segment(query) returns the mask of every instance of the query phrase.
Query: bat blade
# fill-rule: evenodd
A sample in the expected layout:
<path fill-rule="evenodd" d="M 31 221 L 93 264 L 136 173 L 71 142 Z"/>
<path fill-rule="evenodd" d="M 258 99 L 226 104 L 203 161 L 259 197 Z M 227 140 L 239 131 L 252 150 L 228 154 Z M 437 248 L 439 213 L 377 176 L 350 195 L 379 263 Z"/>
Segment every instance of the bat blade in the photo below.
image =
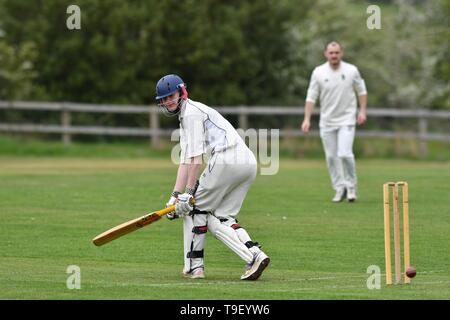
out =
<path fill-rule="evenodd" d="M 162 216 L 175 210 L 175 204 L 164 209 L 150 213 L 135 219 L 126 222 L 116 226 L 100 234 L 93 239 L 93 243 L 97 246 L 101 246 L 120 237 L 137 230 L 160 219 Z"/>

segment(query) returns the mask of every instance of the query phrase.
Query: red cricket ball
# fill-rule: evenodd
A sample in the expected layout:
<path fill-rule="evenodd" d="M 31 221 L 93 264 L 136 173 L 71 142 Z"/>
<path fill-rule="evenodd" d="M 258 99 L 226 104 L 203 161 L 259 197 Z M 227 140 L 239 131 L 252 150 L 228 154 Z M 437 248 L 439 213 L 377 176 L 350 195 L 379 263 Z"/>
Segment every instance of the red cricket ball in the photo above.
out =
<path fill-rule="evenodd" d="M 410 278 L 412 278 L 416 276 L 416 269 L 414 267 L 410 266 L 411 267 L 408 267 L 406 271 L 406 275 Z"/>

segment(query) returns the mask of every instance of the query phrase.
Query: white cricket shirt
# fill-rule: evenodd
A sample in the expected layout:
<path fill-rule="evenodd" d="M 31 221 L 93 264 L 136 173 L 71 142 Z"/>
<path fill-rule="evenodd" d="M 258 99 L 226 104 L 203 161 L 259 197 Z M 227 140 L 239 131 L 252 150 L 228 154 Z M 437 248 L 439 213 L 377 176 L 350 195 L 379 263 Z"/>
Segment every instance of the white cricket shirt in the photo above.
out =
<path fill-rule="evenodd" d="M 315 68 L 312 74 L 307 94 L 306 101 L 315 103 L 319 97 L 320 103 L 320 119 L 319 126 L 334 126 L 355 125 L 356 121 L 357 103 L 355 90 L 359 96 L 367 94 L 365 83 L 360 74 L 356 66 L 345 62 L 341 60 L 339 67 L 335 71 L 327 62 Z"/>
<path fill-rule="evenodd" d="M 214 152 L 219 152 L 227 149 L 242 141 L 242 139 L 232 125 L 216 110 L 201 103 L 189 99 L 183 103 L 179 117 L 180 123 L 180 136 L 181 158 L 181 163 L 188 163 L 188 159 L 207 153 L 210 155 Z"/>

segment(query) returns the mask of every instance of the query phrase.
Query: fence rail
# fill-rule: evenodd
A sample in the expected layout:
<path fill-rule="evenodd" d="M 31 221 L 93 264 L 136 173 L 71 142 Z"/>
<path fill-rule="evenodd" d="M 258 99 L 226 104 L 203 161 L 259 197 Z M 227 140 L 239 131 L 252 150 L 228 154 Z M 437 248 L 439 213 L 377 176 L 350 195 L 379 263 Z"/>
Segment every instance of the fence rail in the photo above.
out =
<path fill-rule="evenodd" d="M 64 144 L 71 144 L 72 135 L 105 135 L 150 137 L 153 146 L 158 147 L 160 143 L 160 138 L 170 136 L 173 130 L 160 128 L 160 120 L 161 112 L 157 106 L 127 105 L 111 105 L 85 104 L 65 102 L 40 102 L 18 101 L 0 101 L 0 109 L 15 110 L 53 111 L 61 113 L 61 125 L 57 125 L 4 123 L 0 122 L 0 131 L 6 132 L 49 133 L 61 134 Z M 450 133 L 429 133 L 428 128 L 428 119 L 450 119 L 450 111 L 434 111 L 422 109 L 402 109 L 368 108 L 368 117 L 415 118 L 418 122 L 417 130 L 405 132 L 357 130 L 357 137 L 404 138 L 418 139 L 420 143 L 420 151 L 424 156 L 427 152 L 427 140 L 450 141 Z M 147 114 L 149 118 L 149 128 L 116 127 L 88 126 L 76 126 L 71 124 L 71 114 L 76 112 L 91 113 L 114 113 L 137 114 Z M 248 119 L 249 115 L 282 116 L 301 116 L 305 113 L 302 107 L 266 106 L 249 107 L 245 106 L 224 106 L 214 108 L 223 115 L 238 115 L 239 127 L 243 129 L 248 129 Z M 296 137 L 305 135 L 299 130 L 280 129 L 280 137 Z M 318 136 L 318 130 L 313 130 L 310 135 Z M 318 115 L 317 107 L 313 114 Z"/>

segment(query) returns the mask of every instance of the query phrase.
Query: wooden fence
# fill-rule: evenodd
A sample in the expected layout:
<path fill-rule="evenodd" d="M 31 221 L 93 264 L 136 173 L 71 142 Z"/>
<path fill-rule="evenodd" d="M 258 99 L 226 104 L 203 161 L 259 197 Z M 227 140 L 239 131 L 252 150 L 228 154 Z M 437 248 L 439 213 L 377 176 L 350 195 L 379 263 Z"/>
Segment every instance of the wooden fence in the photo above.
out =
<path fill-rule="evenodd" d="M 4 123 L 0 121 L 0 132 L 47 133 L 61 134 L 64 144 L 71 144 L 72 135 L 105 135 L 128 136 L 140 136 L 149 137 L 152 145 L 158 148 L 161 137 L 169 137 L 174 129 L 164 129 L 160 127 L 161 112 L 157 106 L 115 105 L 82 104 L 78 103 L 57 102 L 0 101 L 0 109 L 15 110 L 31 110 L 60 112 L 60 125 L 24 123 Z M 400 132 L 357 129 L 357 137 L 405 138 L 418 139 L 420 143 L 420 151 L 423 156 L 427 153 L 427 140 L 450 141 L 450 133 L 430 133 L 428 127 L 429 119 L 450 119 L 450 111 L 433 111 L 422 109 L 403 109 L 369 108 L 367 117 L 412 118 L 417 120 L 417 127 L 414 131 Z M 76 112 L 91 113 L 112 113 L 135 114 L 148 114 L 149 124 L 148 128 L 118 127 L 88 126 L 71 125 L 71 115 Z M 223 115 L 237 115 L 240 128 L 245 129 L 249 127 L 248 117 L 256 115 L 277 116 L 296 116 L 299 120 L 299 126 L 304 112 L 303 107 L 261 106 L 237 106 L 233 107 L 215 107 Z M 304 134 L 299 130 L 280 129 L 280 136 L 303 136 Z M 311 135 L 318 136 L 318 130 L 312 130 Z M 317 107 L 313 114 L 318 115 Z"/>

